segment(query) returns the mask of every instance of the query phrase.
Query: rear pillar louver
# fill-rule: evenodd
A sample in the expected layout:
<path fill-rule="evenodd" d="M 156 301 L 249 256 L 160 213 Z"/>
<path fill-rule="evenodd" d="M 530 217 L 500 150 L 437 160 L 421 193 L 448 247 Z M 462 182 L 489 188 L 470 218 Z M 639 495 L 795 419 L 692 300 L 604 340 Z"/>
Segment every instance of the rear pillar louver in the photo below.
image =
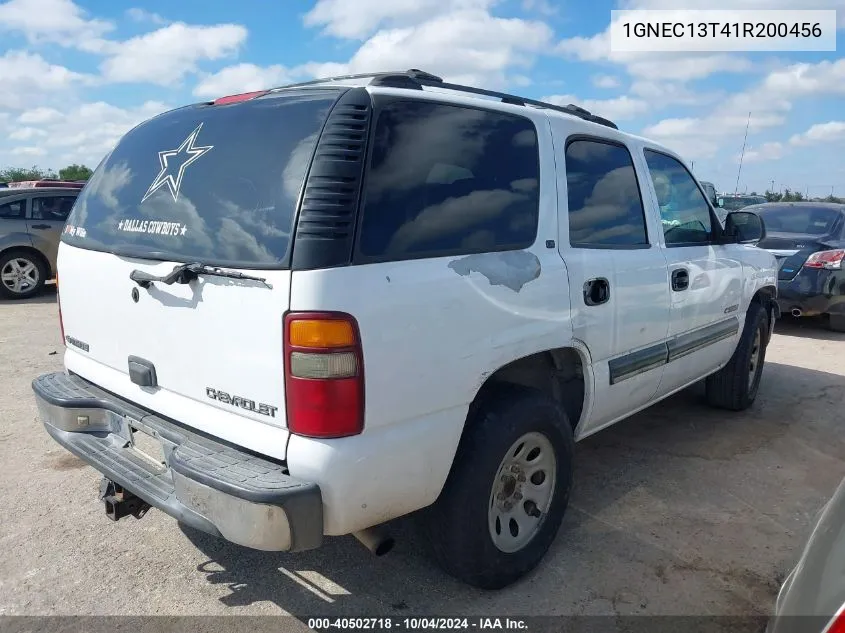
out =
<path fill-rule="evenodd" d="M 299 211 L 292 256 L 292 270 L 321 268 L 348 264 L 351 258 L 356 213 L 359 201 L 371 112 L 370 94 L 360 87 L 349 90 L 340 98 L 331 111 L 317 145 L 306 183 Z"/>

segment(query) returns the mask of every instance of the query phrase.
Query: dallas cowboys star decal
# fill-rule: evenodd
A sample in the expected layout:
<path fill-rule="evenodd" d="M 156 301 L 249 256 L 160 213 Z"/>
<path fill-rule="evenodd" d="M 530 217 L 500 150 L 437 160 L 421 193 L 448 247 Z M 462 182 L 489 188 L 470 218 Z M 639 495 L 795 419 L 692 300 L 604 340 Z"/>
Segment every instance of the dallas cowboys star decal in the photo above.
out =
<path fill-rule="evenodd" d="M 202 122 L 180 145 L 177 149 L 162 151 L 158 152 L 161 170 L 142 199 L 142 203 L 162 187 L 167 186 L 174 201 L 177 201 L 186 168 L 191 164 L 213 148 L 213 146 L 195 146 L 196 141 L 202 127 Z"/>

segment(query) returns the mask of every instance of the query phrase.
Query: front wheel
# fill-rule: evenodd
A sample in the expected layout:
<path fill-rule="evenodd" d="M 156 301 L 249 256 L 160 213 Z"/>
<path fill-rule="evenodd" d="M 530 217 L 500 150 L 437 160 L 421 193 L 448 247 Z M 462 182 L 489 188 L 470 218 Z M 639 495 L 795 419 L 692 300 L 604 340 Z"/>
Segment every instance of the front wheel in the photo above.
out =
<path fill-rule="evenodd" d="M 752 303 L 749 307 L 742 336 L 730 361 L 720 370 L 706 379 L 706 394 L 709 404 L 715 407 L 737 411 L 745 410 L 753 404 L 759 388 L 765 358 L 769 321 L 769 317 L 764 307 L 757 303 Z"/>
<path fill-rule="evenodd" d="M 557 403 L 536 390 L 506 384 L 475 408 L 470 415 L 449 476 L 438 501 L 423 514 L 425 532 L 436 560 L 446 572 L 471 585 L 486 589 L 499 589 L 513 583 L 537 566 L 554 540 L 565 512 L 571 488 L 574 444 L 571 427 L 565 413 Z"/>

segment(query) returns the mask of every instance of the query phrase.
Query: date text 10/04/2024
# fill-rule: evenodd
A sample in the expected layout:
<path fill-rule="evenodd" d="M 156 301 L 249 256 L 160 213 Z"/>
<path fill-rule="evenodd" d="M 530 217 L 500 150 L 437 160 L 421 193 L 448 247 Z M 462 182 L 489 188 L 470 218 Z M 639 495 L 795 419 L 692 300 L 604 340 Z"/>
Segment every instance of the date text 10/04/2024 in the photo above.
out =
<path fill-rule="evenodd" d="M 315 631 L 344 629 L 351 630 L 509 630 L 527 630 L 527 623 L 522 619 L 487 617 L 469 618 L 408 617 L 403 618 L 312 618 L 308 620 L 307 626 Z"/>

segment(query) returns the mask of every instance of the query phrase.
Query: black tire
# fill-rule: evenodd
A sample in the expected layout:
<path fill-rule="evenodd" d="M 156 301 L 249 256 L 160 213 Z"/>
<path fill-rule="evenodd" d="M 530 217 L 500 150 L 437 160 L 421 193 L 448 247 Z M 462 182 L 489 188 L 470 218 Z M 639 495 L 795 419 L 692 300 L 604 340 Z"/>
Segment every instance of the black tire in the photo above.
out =
<path fill-rule="evenodd" d="M 571 489 L 574 445 L 572 429 L 564 411 L 557 403 L 537 390 L 503 384 L 472 408 L 447 481 L 437 501 L 422 514 L 422 526 L 434 558 L 447 573 L 464 582 L 483 589 L 500 589 L 515 582 L 536 567 L 556 537 L 567 506 Z M 498 482 L 500 466 L 517 441 L 529 433 L 538 433 L 549 441 L 555 460 L 553 491 L 547 512 L 540 518 L 532 537 L 518 550 L 506 554 L 494 543 L 488 517 L 494 481 Z M 517 513 L 529 502 L 527 484 L 517 484 L 525 487 L 527 501 L 517 502 Z M 536 513 L 538 506 L 526 506 Z"/>
<path fill-rule="evenodd" d="M 11 249 L 0 255 L 0 276 L 5 271 L 8 273 L 13 271 L 8 268 L 9 264 L 15 260 L 24 261 L 34 266 L 34 270 L 38 280 L 20 292 L 15 291 L 4 279 L 0 278 L 0 296 L 9 299 L 26 299 L 35 296 L 41 292 L 46 281 L 46 269 L 41 258 L 32 251 L 25 249 Z"/>
<path fill-rule="evenodd" d="M 831 331 L 845 333 L 845 315 L 835 314 L 829 314 L 828 327 Z"/>
<path fill-rule="evenodd" d="M 753 404 L 757 394 L 765 360 L 766 346 L 768 337 L 769 317 L 765 308 L 756 302 L 752 302 L 746 314 L 745 328 L 739 343 L 730 361 L 720 370 L 706 379 L 706 396 L 710 406 L 736 411 L 745 410 Z M 756 340 L 759 347 L 759 351 L 753 373 L 750 368 Z"/>

